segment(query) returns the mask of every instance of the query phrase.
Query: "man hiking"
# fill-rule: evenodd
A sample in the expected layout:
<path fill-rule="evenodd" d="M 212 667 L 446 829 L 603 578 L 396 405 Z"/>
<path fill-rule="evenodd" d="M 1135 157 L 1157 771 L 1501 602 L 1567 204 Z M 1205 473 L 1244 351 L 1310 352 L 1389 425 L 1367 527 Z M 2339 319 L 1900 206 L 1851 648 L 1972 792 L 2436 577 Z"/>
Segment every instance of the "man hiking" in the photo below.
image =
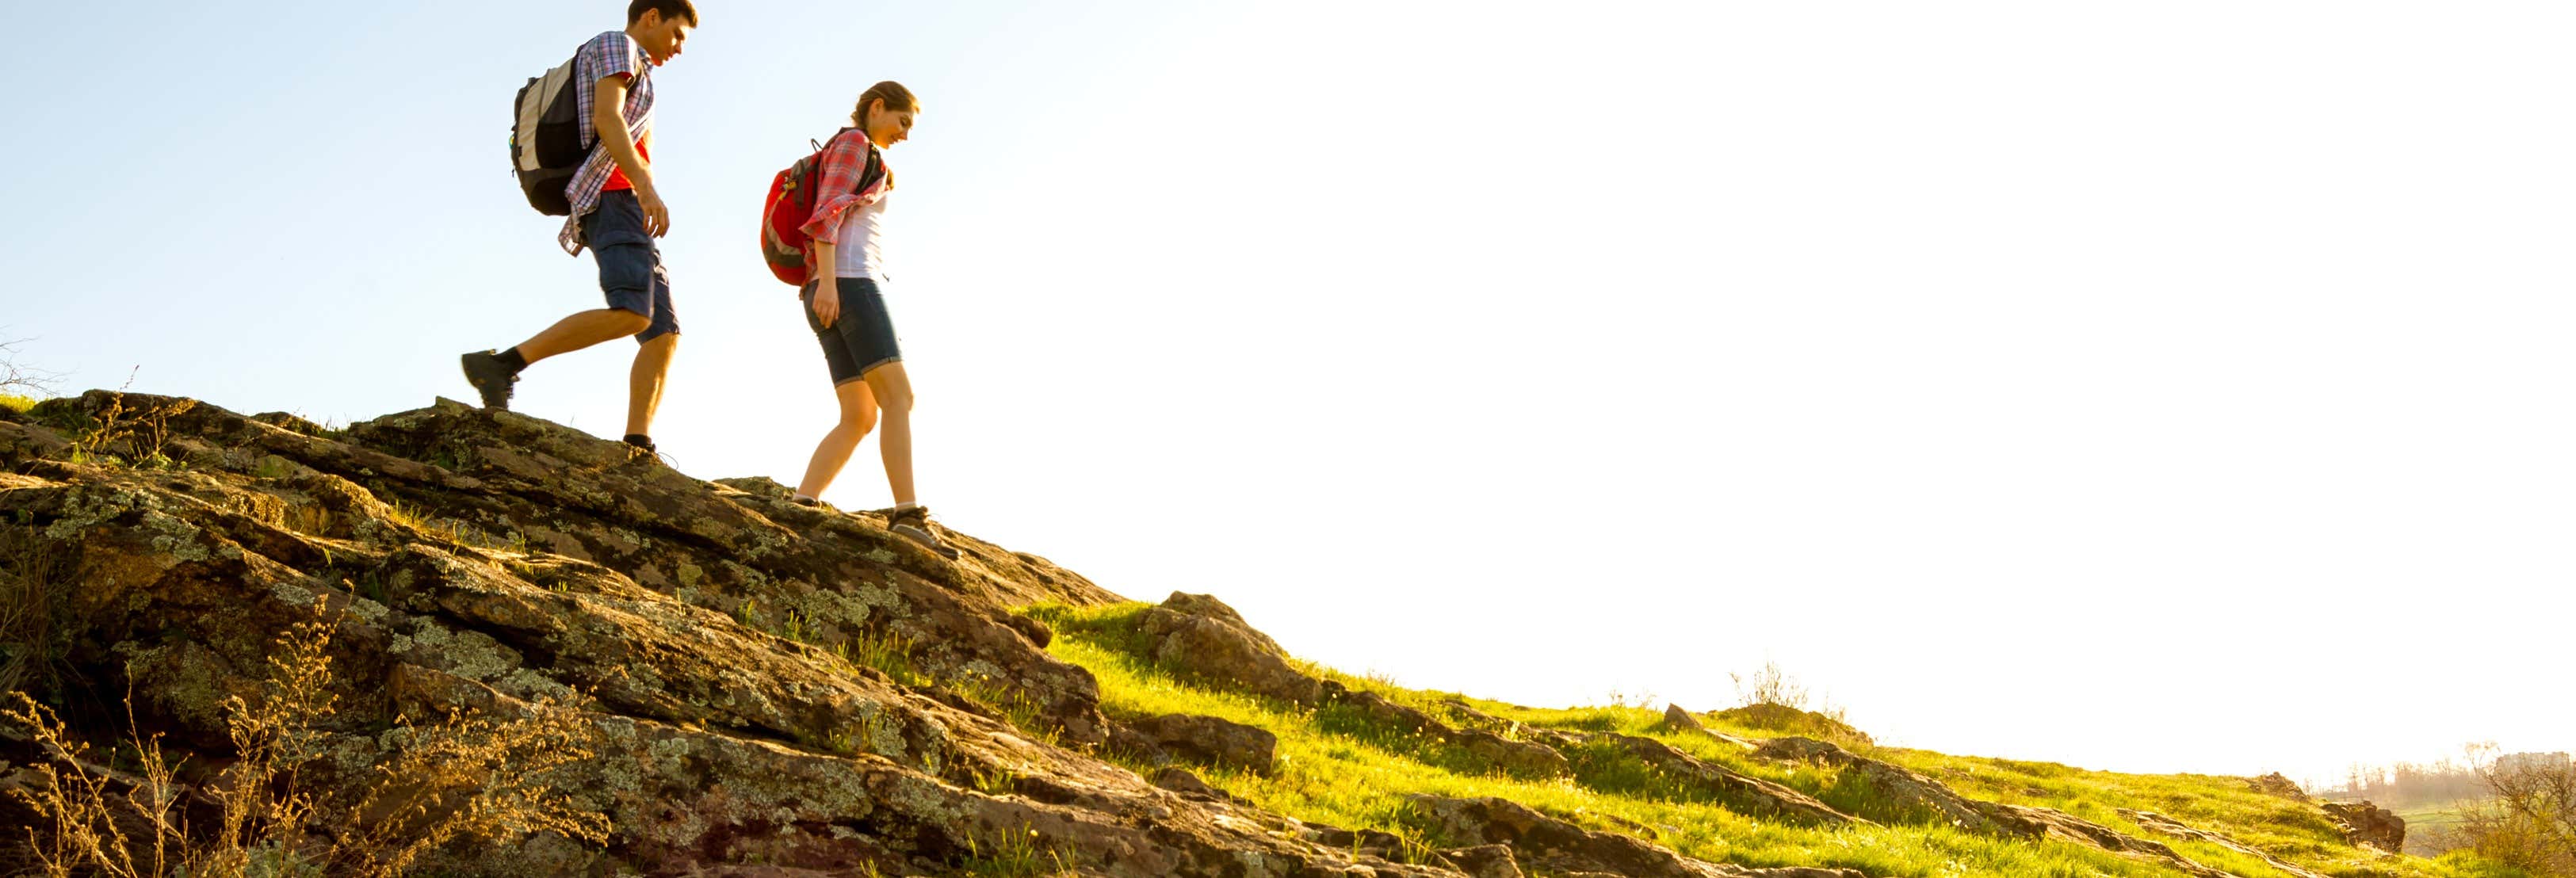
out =
<path fill-rule="evenodd" d="M 463 354 L 462 369 L 488 409 L 506 410 L 520 372 L 536 361 L 630 335 L 641 344 L 630 373 L 630 402 L 624 441 L 647 453 L 655 449 L 648 433 L 679 336 L 669 281 L 654 240 L 666 233 L 670 221 L 650 168 L 654 95 L 650 72 L 678 55 L 699 18 L 690 0 L 631 0 L 624 30 L 604 32 L 580 46 L 574 61 L 582 144 L 596 144 L 565 190 L 571 211 L 558 237 L 559 244 L 576 257 L 586 245 L 595 257 L 607 307 L 573 314 L 512 348 Z"/>

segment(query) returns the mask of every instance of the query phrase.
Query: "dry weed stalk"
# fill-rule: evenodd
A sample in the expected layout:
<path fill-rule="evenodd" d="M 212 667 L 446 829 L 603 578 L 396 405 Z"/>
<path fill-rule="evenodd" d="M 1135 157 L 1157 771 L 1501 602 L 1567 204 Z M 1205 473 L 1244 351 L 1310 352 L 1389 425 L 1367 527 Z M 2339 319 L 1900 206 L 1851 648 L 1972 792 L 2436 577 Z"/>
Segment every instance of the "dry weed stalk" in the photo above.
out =
<path fill-rule="evenodd" d="M 408 738 L 389 760 L 374 767 L 375 780 L 349 810 L 351 827 L 338 841 L 338 864 L 359 875 L 398 875 L 427 854 L 459 838 L 508 839 L 546 831 L 596 844 L 606 842 L 610 824 L 605 815 L 571 807 L 556 788 L 564 770 L 591 757 L 597 731 L 571 709 L 539 705 L 531 717 L 505 721 L 451 714 L 439 725 L 398 727 Z"/>
<path fill-rule="evenodd" d="M 185 865 L 172 862 L 172 842 L 185 843 L 184 823 L 175 825 L 169 819 L 178 801 L 179 786 L 174 779 L 176 765 L 163 757 L 158 735 L 131 739 L 144 773 L 138 778 L 88 764 L 88 745 L 65 736 L 63 725 L 52 711 L 21 692 L 9 692 L 15 703 L 0 710 L 0 720 L 29 730 L 33 746 L 50 761 L 31 767 L 42 783 L 34 793 L 12 790 L 13 795 L 54 826 L 49 838 L 41 837 L 34 826 L 26 828 L 29 849 L 46 878 L 68 878 L 76 868 L 94 870 L 116 878 L 155 878 Z M 151 836 L 146 858 L 138 859 L 138 847 L 124 824 L 141 824 L 135 828 Z"/>
<path fill-rule="evenodd" d="M 134 465 L 165 465 L 169 462 L 164 452 L 170 437 L 169 420 L 194 409 L 197 400 L 178 398 L 145 406 L 127 407 L 127 391 L 121 389 L 108 397 L 107 404 L 93 416 L 94 425 L 72 440 L 75 463 L 102 460 L 104 450 L 121 439 L 127 452 L 126 463 Z M 130 375 L 124 387 L 130 387 L 133 379 Z"/>
<path fill-rule="evenodd" d="M 1748 677 L 1730 672 L 1729 677 L 1736 687 L 1742 706 L 1774 705 L 1803 710 L 1807 707 L 1809 700 L 1808 690 L 1780 667 L 1776 661 L 1766 661 L 1762 668 Z"/>
<path fill-rule="evenodd" d="M 222 815 L 211 835 L 193 835 L 169 819 L 182 791 L 156 737 L 133 739 L 145 775 L 129 780 L 82 761 L 87 748 L 70 738 L 56 715 L 19 693 L 17 710 L 0 710 L 0 720 L 28 729 L 51 761 L 36 768 L 41 783 L 35 793 L 16 793 L 52 826 L 49 834 L 29 828 L 29 844 L 49 877 L 96 871 L 119 878 L 307 874 L 397 876 L 449 843 L 467 839 L 501 841 L 547 830 L 595 844 L 605 842 L 610 825 L 605 815 L 576 807 L 559 790 L 566 769 L 592 757 L 597 731 L 574 710 L 546 705 L 533 706 L 529 716 L 506 720 L 450 714 L 441 724 L 416 726 L 402 720 L 384 736 L 385 749 L 363 783 L 315 789 L 301 771 L 337 743 L 320 723 L 336 709 L 328 651 L 333 624 L 318 618 L 295 625 L 277 640 L 264 690 L 256 700 L 227 699 L 228 728 L 239 757 L 220 774 L 209 793 Z M 148 859 L 129 826 L 136 823 L 151 834 Z"/>

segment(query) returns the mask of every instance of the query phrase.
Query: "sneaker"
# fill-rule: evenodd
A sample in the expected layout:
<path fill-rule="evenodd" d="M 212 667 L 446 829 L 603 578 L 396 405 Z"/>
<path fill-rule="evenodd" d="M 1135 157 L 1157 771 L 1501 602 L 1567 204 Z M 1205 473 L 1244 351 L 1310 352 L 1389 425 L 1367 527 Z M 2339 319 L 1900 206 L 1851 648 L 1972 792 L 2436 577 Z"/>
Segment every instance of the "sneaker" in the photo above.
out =
<path fill-rule="evenodd" d="M 916 505 L 912 507 L 893 512 L 888 519 L 888 528 L 895 533 L 913 541 L 949 559 L 960 557 L 959 551 L 943 542 L 931 531 L 926 507 Z"/>
<path fill-rule="evenodd" d="M 471 352 L 461 356 L 461 365 L 465 376 L 480 395 L 483 406 L 488 410 L 507 411 L 518 375 L 505 364 L 500 361 L 496 351 L 487 350 L 482 352 Z"/>

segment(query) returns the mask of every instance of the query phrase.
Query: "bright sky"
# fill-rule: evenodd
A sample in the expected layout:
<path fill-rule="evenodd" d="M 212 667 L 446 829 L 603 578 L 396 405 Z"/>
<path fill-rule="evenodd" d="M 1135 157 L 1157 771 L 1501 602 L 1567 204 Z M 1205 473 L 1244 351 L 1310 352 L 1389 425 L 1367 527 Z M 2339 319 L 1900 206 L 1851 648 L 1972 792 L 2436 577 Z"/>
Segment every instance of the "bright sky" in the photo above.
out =
<path fill-rule="evenodd" d="M 2576 749 L 2565 642 L 2576 603 L 2576 359 L 2574 118 L 2564 111 L 2576 9 L 2544 2 L 1792 3 L 1201 2 L 864 4 L 710 1 L 686 53 L 660 72 L 656 168 L 675 220 L 665 245 L 685 338 L 656 437 L 686 473 L 793 480 L 833 416 L 826 372 L 791 294 L 757 263 L 753 223 L 766 183 L 877 79 L 905 81 L 926 103 L 912 141 L 898 146 L 890 296 L 914 381 L 923 498 L 953 527 L 1052 558 L 1131 598 L 1215 592 L 1301 656 L 1418 685 L 1550 706 L 1646 691 L 1703 710 L 1735 702 L 1728 676 L 1776 660 L 1886 741 L 2103 768 L 2335 777 L 2348 762 L 2438 758 L 2475 739 L 2516 750 Z M 0 320 L 24 363 L 71 373 L 61 388 L 133 387 L 343 422 L 471 395 L 454 361 L 600 303 L 591 261 L 564 257 L 505 171 L 506 105 L 519 85 L 622 19 L 622 2 L 301 3 L 237 12 L 201 4 L 16 3 L 0 74 Z M 518 410 L 615 436 L 631 345 L 621 342 L 540 364 L 522 382 Z M 827 499 L 852 508 L 889 503 L 870 443 Z"/>

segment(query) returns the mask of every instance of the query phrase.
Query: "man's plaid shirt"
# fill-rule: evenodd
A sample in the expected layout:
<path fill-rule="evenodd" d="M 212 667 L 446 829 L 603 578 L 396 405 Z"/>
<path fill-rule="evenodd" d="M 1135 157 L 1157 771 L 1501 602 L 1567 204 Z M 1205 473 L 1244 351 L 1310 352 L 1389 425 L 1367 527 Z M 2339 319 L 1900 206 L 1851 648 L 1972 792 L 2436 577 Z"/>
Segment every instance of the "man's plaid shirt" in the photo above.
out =
<path fill-rule="evenodd" d="M 574 73 L 577 89 L 580 132 L 584 142 L 594 144 L 591 153 L 566 188 L 571 213 L 559 235 L 559 244 L 569 253 L 578 255 L 586 244 L 581 235 L 580 219 L 596 209 L 604 185 L 617 166 L 601 142 L 593 121 L 598 81 L 611 75 L 626 74 L 629 80 L 623 116 L 631 136 L 640 140 L 651 125 L 654 100 L 649 61 L 635 41 L 622 31 L 607 31 L 583 44 L 577 52 Z"/>

